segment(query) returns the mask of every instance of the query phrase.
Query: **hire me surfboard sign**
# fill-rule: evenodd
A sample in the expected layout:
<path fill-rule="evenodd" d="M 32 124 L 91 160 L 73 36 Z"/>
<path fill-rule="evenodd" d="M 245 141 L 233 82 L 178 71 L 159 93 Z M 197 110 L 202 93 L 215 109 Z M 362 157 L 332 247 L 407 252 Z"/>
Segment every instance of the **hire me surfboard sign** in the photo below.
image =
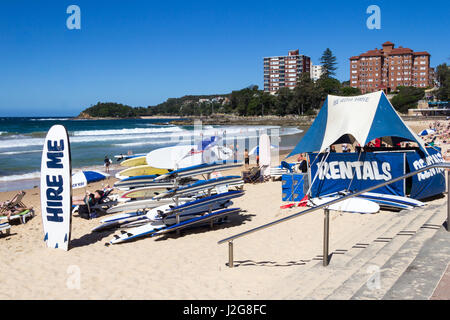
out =
<path fill-rule="evenodd" d="M 47 134 L 44 144 L 42 156 L 41 167 L 40 189 L 41 193 L 41 210 L 44 232 L 44 240 L 48 247 L 62 249 L 68 251 L 71 232 L 71 205 L 72 201 L 71 180 L 71 158 L 69 138 L 66 128 L 61 125 L 55 125 L 50 128 Z"/>

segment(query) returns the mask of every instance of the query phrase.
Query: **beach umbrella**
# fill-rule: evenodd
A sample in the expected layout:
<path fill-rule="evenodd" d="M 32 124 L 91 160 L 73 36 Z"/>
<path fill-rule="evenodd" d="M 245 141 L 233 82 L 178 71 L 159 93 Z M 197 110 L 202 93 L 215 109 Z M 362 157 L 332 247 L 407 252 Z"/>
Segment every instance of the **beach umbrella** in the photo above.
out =
<path fill-rule="evenodd" d="M 109 174 L 97 171 L 80 171 L 72 175 L 72 189 L 82 188 L 87 186 L 88 183 L 102 180 L 110 176 L 109 175 Z"/>
<path fill-rule="evenodd" d="M 424 130 L 423 130 L 417 135 L 422 136 L 426 136 L 426 135 L 435 133 L 437 131 L 434 129 L 426 129 Z"/>
<path fill-rule="evenodd" d="M 249 155 L 259 155 L 259 146 L 260 145 L 256 146 L 250 150 Z M 278 146 L 271 145 L 270 148 L 272 149 L 276 149 L 277 147 Z"/>

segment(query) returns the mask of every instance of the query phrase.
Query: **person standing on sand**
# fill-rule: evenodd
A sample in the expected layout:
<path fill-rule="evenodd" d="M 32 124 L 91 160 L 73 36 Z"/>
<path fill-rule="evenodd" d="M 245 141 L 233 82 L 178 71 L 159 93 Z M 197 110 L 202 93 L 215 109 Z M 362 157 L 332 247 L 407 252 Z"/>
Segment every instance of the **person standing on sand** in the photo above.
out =
<path fill-rule="evenodd" d="M 106 154 L 104 161 L 104 165 L 106 169 L 106 173 L 109 173 L 109 167 L 111 163 L 111 161 Z"/>
<path fill-rule="evenodd" d="M 249 156 L 248 149 L 245 149 L 244 154 L 244 158 L 245 168 L 247 169 L 249 165 Z"/>

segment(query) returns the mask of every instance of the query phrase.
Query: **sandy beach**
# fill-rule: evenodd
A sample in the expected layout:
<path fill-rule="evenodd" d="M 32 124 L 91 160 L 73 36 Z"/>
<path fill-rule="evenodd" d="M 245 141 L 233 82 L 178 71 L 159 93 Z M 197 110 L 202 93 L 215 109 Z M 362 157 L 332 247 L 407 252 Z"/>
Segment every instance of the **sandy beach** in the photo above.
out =
<path fill-rule="evenodd" d="M 234 206 L 244 210 L 241 214 L 233 217 L 231 223 L 216 226 L 211 230 L 205 227 L 183 231 L 180 236 L 172 235 L 143 239 L 118 245 L 105 246 L 115 232 L 91 233 L 91 229 L 99 224 L 100 218 L 89 220 L 82 219 L 77 214 L 73 215 L 71 248 L 68 252 L 46 248 L 43 238 L 39 188 L 28 189 L 23 201 L 26 205 L 34 207 L 36 216 L 24 224 L 13 224 L 10 236 L 0 236 L 0 267 L 3 271 L 0 276 L 1 290 L 0 299 L 270 299 L 274 290 L 289 292 L 295 289 L 296 283 L 288 283 L 282 280 L 302 270 L 304 262 L 322 254 L 323 212 L 319 211 L 236 241 L 234 252 L 236 267 L 232 269 L 227 267 L 228 248 L 226 244 L 218 245 L 217 241 L 249 229 L 302 210 L 301 208 L 281 209 L 281 181 L 255 184 L 244 184 L 245 196 L 234 200 Z M 356 243 L 364 238 L 361 230 L 381 225 L 397 213 L 385 211 L 370 215 L 344 213 L 331 211 L 330 252 L 345 242 L 349 242 L 348 235 L 354 234 L 352 241 Z M 407 123 L 416 132 L 429 127 L 429 121 L 416 121 Z M 116 179 L 112 178 L 89 185 L 87 189 L 93 191 L 108 183 L 112 185 Z M 0 192 L 0 201 L 10 200 L 17 191 Z M 445 198 L 429 202 L 445 209 Z M 74 196 L 84 194 L 84 188 L 73 191 Z M 224 173 L 242 173 L 238 170 Z"/>

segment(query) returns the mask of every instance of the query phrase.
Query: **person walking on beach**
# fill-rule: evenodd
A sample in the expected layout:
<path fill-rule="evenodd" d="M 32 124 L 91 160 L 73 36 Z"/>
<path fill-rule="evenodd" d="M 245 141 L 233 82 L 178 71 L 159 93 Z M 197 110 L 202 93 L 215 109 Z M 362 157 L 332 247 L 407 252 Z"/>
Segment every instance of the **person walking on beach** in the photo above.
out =
<path fill-rule="evenodd" d="M 247 169 L 249 165 L 249 156 L 248 149 L 245 149 L 244 154 L 244 158 L 245 168 Z"/>
<path fill-rule="evenodd" d="M 104 161 L 104 165 L 106 169 L 106 173 L 109 173 L 109 167 L 111 163 L 111 161 L 106 154 Z"/>

